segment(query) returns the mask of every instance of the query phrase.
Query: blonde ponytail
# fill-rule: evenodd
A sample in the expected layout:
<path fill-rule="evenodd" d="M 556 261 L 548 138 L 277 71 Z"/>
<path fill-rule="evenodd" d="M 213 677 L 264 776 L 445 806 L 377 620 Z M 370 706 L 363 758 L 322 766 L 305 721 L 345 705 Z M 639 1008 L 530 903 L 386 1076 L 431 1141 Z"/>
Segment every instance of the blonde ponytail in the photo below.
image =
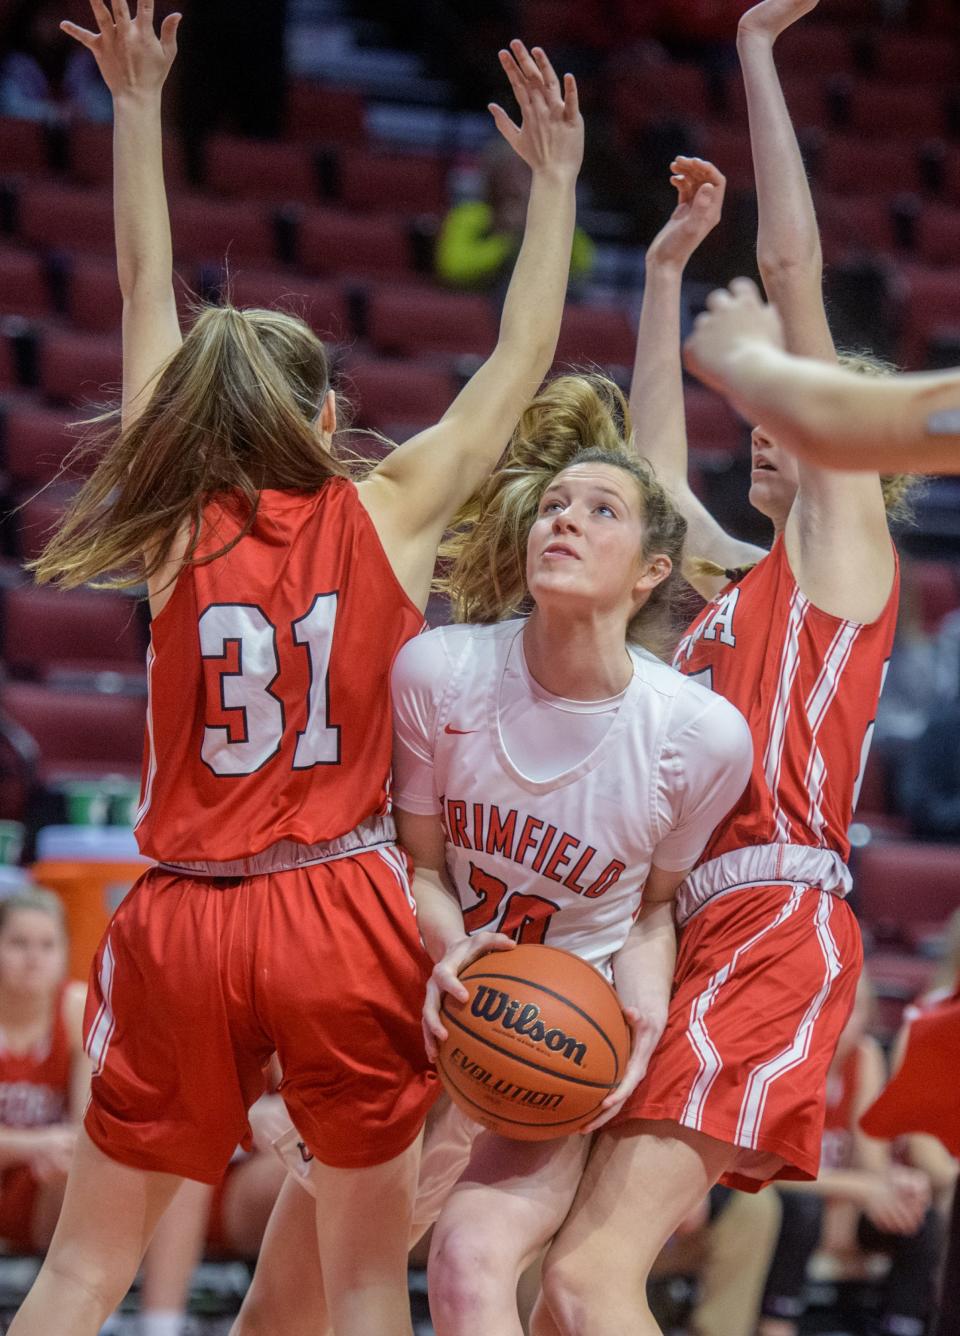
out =
<path fill-rule="evenodd" d="M 598 374 L 562 375 L 547 384 L 525 410 L 501 464 L 472 503 L 460 516 L 440 553 L 447 561 L 447 572 L 439 586 L 449 595 L 456 620 L 489 623 L 529 611 L 532 606 L 526 586 L 526 545 L 544 490 L 558 473 L 575 463 L 598 462 L 624 469 L 635 479 L 643 502 L 645 557 L 662 552 L 673 562 L 673 573 L 653 591 L 628 625 L 627 638 L 664 657 L 670 651 L 678 629 L 674 612 L 686 524 L 648 464 L 632 452 L 630 414 L 625 396 L 613 382 Z"/>
<path fill-rule="evenodd" d="M 158 374 L 149 403 L 129 428 L 123 429 L 116 411 L 95 420 L 96 433 L 83 440 L 67 464 L 96 451 L 100 460 L 72 503 L 60 528 L 32 566 L 37 580 L 71 588 L 87 582 L 116 587 L 132 586 L 164 565 L 176 535 L 188 524 L 192 535 L 185 560 L 193 561 L 199 539 L 201 507 L 214 495 L 228 492 L 240 495 L 246 508 L 244 533 L 254 524 L 261 489 L 314 490 L 331 476 L 347 476 L 348 466 L 326 449 L 314 425 L 331 381 L 326 348 L 301 319 L 274 310 L 240 310 L 229 306 L 203 308 L 183 343 Z M 240 537 L 203 560 L 212 560 L 228 551 Z"/>

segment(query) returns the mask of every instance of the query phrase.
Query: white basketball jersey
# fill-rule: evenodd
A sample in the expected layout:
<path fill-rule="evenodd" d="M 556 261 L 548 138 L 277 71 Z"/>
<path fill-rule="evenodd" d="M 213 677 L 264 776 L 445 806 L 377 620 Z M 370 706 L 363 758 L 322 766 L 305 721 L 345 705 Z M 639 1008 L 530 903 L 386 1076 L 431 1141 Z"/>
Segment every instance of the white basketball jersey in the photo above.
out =
<path fill-rule="evenodd" d="M 609 716 L 600 741 L 577 760 L 550 729 L 564 730 L 564 701 L 542 726 L 544 753 L 563 755 L 567 767 L 552 775 L 539 764 L 535 780 L 520 770 L 508 750 L 502 724 L 503 685 L 508 666 L 522 660 L 523 619 L 491 625 L 443 627 L 416 638 L 401 649 L 394 668 L 395 748 L 394 805 L 409 812 L 443 816 L 448 868 L 459 895 L 468 932 L 497 930 L 524 942 L 543 942 L 572 951 L 610 975 L 610 959 L 624 942 L 638 911 L 651 864 L 677 873 L 693 866 L 715 825 L 741 793 L 750 773 L 752 746 L 744 718 L 727 701 L 643 652 L 633 652 L 634 673 L 622 696 L 602 705 Z M 543 707 L 543 689 L 530 698 L 530 712 Z"/>

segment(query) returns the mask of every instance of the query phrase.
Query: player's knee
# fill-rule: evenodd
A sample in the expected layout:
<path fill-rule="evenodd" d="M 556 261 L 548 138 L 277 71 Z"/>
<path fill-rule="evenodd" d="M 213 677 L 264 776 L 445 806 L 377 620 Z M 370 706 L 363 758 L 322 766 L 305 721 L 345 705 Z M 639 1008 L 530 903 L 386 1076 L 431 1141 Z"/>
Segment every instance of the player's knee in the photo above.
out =
<path fill-rule="evenodd" d="M 120 1273 L 101 1259 L 90 1255 L 89 1250 L 68 1241 L 60 1244 L 47 1253 L 43 1269 L 64 1299 L 64 1307 L 73 1313 L 97 1314 L 101 1323 L 111 1314 L 125 1295 L 134 1276 Z"/>
<path fill-rule="evenodd" d="M 483 1227 L 464 1223 L 439 1229 L 435 1234 L 428 1264 L 428 1274 L 431 1310 L 437 1313 L 447 1330 L 470 1330 L 470 1322 L 477 1322 L 495 1298 L 494 1290 L 501 1284 L 508 1289 L 513 1281 L 512 1294 L 515 1290 L 516 1269 L 503 1254 L 502 1242 L 498 1242 L 492 1232 Z"/>
<path fill-rule="evenodd" d="M 557 1326 L 564 1336 L 573 1336 L 579 1330 L 583 1330 L 583 1319 L 590 1305 L 590 1285 L 573 1258 L 560 1259 L 550 1250 L 544 1259 L 541 1283 L 542 1296 Z"/>
<path fill-rule="evenodd" d="M 601 1256 L 578 1254 L 560 1256 L 552 1249 L 544 1259 L 541 1285 L 543 1297 L 557 1326 L 564 1336 L 577 1336 L 586 1327 L 588 1314 L 593 1320 L 605 1314 L 614 1330 L 625 1313 L 638 1313 L 646 1310 L 645 1285 L 639 1285 L 635 1292 L 631 1287 L 634 1278 L 621 1268 L 605 1268 Z"/>

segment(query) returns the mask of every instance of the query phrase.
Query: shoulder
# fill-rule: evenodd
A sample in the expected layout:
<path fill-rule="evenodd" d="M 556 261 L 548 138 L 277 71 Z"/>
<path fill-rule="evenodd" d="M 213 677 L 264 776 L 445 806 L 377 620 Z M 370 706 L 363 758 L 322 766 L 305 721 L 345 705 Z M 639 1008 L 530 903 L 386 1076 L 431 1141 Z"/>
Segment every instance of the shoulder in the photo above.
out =
<path fill-rule="evenodd" d="M 394 663 L 393 674 L 394 689 L 428 689 L 447 682 L 452 671 L 463 662 L 467 655 L 483 656 L 484 647 L 495 641 L 506 624 L 501 623 L 491 626 L 456 624 L 427 630 L 406 642 L 399 652 Z"/>
<path fill-rule="evenodd" d="M 689 741 L 696 742 L 698 756 L 718 758 L 748 751 L 752 757 L 752 738 L 748 724 L 740 710 L 724 697 L 697 681 L 678 673 L 682 684 L 675 697 L 669 729 L 669 739 L 676 745 Z"/>

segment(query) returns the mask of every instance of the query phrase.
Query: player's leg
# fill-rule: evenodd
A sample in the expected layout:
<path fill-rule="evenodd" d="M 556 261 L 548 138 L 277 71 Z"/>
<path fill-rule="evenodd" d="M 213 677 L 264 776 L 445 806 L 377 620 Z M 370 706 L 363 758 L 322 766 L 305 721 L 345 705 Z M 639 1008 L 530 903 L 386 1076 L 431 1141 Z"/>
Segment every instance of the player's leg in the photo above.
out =
<path fill-rule="evenodd" d="M 108 1158 L 81 1130 L 78 1139 L 59 1221 L 40 1274 L 8 1331 L 17 1336 L 94 1336 L 129 1288 L 158 1221 L 182 1181 L 178 1176 L 133 1169 Z"/>
<path fill-rule="evenodd" d="M 159 1222 L 143 1259 L 140 1298 L 140 1336 L 177 1336 L 182 1326 L 193 1273 L 203 1253 L 213 1189 L 207 1184 L 185 1180 Z"/>
<path fill-rule="evenodd" d="M 538 1336 L 557 1330 L 564 1336 L 653 1336 L 660 1332 L 646 1299 L 646 1278 L 664 1243 L 732 1162 L 737 1150 L 731 1145 L 668 1122 L 633 1122 L 615 1132 L 600 1132 L 588 1161 L 573 1208 L 548 1253 L 543 1273 L 543 1295 L 531 1330 Z M 540 1312 L 545 1302 L 551 1317 Z"/>
<path fill-rule="evenodd" d="M 468 1166 L 447 1200 L 434 1231 L 429 1264 L 430 1310 L 438 1336 L 469 1336 L 480 1331 L 486 1336 L 522 1336 L 516 1292 L 520 1277 L 560 1226 L 573 1200 L 589 1147 L 588 1139 L 575 1136 L 541 1143 L 515 1142 L 488 1132 L 477 1137 Z"/>
<path fill-rule="evenodd" d="M 407 1297 L 407 1257 L 420 1151 L 420 1136 L 413 1145 L 384 1164 L 360 1168 L 334 1168 L 314 1160 L 310 1172 L 316 1192 L 316 1234 L 329 1313 L 336 1336 L 413 1336 Z"/>
<path fill-rule="evenodd" d="M 229 1168 L 220 1206 L 220 1232 L 227 1251 L 250 1259 L 258 1256 L 270 1218 L 282 1186 L 288 1175 L 283 1164 L 272 1151 L 256 1153 Z"/>
<path fill-rule="evenodd" d="M 317 1241 L 315 1199 L 289 1174 L 282 1185 L 265 1231 L 253 1280 L 229 1336 L 332 1336 L 328 1318 Z"/>

